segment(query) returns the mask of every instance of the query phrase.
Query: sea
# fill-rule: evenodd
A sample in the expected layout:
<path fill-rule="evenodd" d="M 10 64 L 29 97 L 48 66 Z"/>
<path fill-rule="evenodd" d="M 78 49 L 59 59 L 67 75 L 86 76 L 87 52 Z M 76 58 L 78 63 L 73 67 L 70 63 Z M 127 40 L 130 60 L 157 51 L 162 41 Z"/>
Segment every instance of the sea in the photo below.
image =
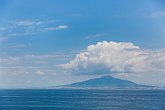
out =
<path fill-rule="evenodd" d="M 0 110 L 165 110 L 165 90 L 83 90 L 61 89 L 17 89 L 15 90 L 0 90 Z"/>

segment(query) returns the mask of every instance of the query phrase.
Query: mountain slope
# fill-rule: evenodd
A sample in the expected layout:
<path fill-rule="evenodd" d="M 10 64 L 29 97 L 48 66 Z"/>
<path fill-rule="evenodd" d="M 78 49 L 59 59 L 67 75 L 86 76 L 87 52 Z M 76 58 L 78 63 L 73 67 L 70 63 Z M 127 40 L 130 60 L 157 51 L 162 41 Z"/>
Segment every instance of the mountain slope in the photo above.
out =
<path fill-rule="evenodd" d="M 127 88 L 136 87 L 134 88 L 139 87 L 149 87 L 151 86 L 140 85 L 130 81 L 120 79 L 109 76 L 103 76 L 103 77 L 91 79 L 84 81 L 71 84 L 65 85 L 62 87 L 72 87 L 77 88 L 75 87 L 80 88 Z"/>

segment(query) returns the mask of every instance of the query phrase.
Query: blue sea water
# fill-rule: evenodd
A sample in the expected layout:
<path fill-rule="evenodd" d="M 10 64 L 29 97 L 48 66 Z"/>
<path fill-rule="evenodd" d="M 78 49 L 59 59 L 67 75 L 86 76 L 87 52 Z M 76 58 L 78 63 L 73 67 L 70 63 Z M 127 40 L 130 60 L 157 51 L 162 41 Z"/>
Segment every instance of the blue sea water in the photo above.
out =
<path fill-rule="evenodd" d="M 165 90 L 0 90 L 0 110 L 165 110 Z"/>

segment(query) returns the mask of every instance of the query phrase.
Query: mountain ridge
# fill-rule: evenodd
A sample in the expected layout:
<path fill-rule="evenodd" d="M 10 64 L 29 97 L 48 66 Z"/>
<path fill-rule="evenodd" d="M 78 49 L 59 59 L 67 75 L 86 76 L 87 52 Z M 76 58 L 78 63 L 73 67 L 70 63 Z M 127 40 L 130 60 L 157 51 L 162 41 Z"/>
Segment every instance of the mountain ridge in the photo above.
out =
<path fill-rule="evenodd" d="M 154 86 L 150 86 L 137 84 L 133 82 L 126 80 L 120 79 L 110 76 L 103 76 L 99 78 L 95 78 L 79 82 L 74 83 L 61 86 L 58 87 L 69 88 L 124 88 L 122 89 L 131 88 L 147 88 L 152 87 Z"/>

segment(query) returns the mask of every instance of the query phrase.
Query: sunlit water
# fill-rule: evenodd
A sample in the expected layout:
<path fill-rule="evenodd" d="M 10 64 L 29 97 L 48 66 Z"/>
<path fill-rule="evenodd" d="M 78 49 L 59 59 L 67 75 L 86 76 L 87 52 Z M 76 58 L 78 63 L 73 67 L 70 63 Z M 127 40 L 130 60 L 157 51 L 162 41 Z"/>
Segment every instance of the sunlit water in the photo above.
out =
<path fill-rule="evenodd" d="M 165 90 L 0 90 L 0 110 L 165 110 Z"/>

